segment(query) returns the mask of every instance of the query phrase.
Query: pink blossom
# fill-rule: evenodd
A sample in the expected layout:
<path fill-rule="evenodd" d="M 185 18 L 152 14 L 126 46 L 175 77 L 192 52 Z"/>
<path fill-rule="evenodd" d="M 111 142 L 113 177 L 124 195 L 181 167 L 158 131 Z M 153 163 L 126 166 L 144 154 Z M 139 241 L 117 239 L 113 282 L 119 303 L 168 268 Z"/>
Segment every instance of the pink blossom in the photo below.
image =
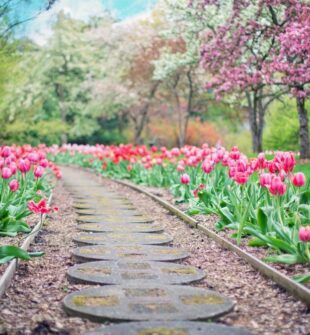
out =
<path fill-rule="evenodd" d="M 4 179 L 8 179 L 12 176 L 12 172 L 10 168 L 6 167 L 5 166 L 2 170 L 2 178 Z"/>
<path fill-rule="evenodd" d="M 297 187 L 301 187 L 305 185 L 306 181 L 306 177 L 305 176 L 302 172 L 298 172 L 293 175 L 292 181 L 293 185 Z"/>
<path fill-rule="evenodd" d="M 180 182 L 183 184 L 189 184 L 190 182 L 190 176 L 187 174 L 183 174 L 180 178 Z"/>
<path fill-rule="evenodd" d="M 272 179 L 271 183 L 269 187 L 269 190 L 271 194 L 276 196 L 280 196 L 284 194 L 285 194 L 286 190 L 286 185 L 281 179 L 279 176 L 274 176 Z"/>
<path fill-rule="evenodd" d="M 301 227 L 299 230 L 299 237 L 300 241 L 305 242 L 310 242 L 310 226 L 305 226 L 307 227 Z"/>
<path fill-rule="evenodd" d="M 9 186 L 9 187 L 12 192 L 16 192 L 19 188 L 19 184 L 18 180 L 14 179 L 10 181 Z"/>

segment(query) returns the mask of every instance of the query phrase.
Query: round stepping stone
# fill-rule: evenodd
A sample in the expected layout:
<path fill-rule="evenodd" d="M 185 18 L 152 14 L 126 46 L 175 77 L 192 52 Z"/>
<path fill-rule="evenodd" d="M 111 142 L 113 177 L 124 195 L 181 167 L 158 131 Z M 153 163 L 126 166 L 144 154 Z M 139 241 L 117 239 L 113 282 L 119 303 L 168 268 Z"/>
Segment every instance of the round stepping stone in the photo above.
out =
<path fill-rule="evenodd" d="M 77 292 L 72 293 L 65 297 L 64 302 L 65 310 L 70 314 L 76 316 L 85 317 L 95 321 L 103 322 L 106 321 L 146 321 L 197 320 L 209 320 L 223 315 L 232 310 L 233 306 L 232 301 L 216 292 L 200 288 L 177 285 L 160 285 L 155 283 L 145 285 L 111 285 L 103 287 L 83 289 Z"/>
<path fill-rule="evenodd" d="M 100 216 L 138 216 L 143 217 L 140 212 L 135 212 L 124 210 L 110 206 L 109 208 L 99 207 L 95 208 L 83 209 L 77 209 L 75 212 L 80 215 Z"/>
<path fill-rule="evenodd" d="M 195 282 L 204 278 L 205 274 L 201 271 L 196 269 L 195 267 L 178 264 L 146 261 L 142 262 L 136 261 L 122 261 L 114 262 L 100 261 L 98 262 L 93 262 L 76 265 L 68 269 L 67 274 L 68 277 L 75 282 L 81 283 L 110 285 L 113 284 L 127 284 L 134 283 L 138 285 L 147 283 L 149 281 L 156 281 L 156 283 L 165 284 L 182 284 Z"/>
<path fill-rule="evenodd" d="M 118 232 L 141 233 L 156 233 L 161 232 L 163 231 L 163 227 L 159 225 L 147 223 L 145 224 L 132 224 L 128 225 L 120 224 L 105 224 L 91 223 L 87 223 L 85 224 L 79 224 L 77 227 L 78 230 L 96 232 Z"/>
<path fill-rule="evenodd" d="M 126 211 L 136 213 L 138 213 L 136 208 L 132 206 L 130 206 L 119 204 L 121 205 L 114 204 L 106 205 L 94 202 L 95 203 L 76 203 L 78 202 L 72 204 L 73 207 L 79 210 L 87 210 L 91 209 L 98 210 L 103 210 L 108 211 L 113 213 L 114 212 L 122 210 L 122 211 Z"/>
<path fill-rule="evenodd" d="M 219 324 L 188 321 L 178 321 L 162 322 L 154 321 L 152 322 L 135 322 L 125 323 L 103 327 L 91 332 L 88 332 L 83 335 L 156 335 L 252 335 L 254 334 L 239 328 L 231 327 Z"/>
<path fill-rule="evenodd" d="M 115 202 L 127 204 L 133 204 L 127 200 L 129 199 L 123 198 L 114 198 L 106 197 L 102 195 L 97 196 L 93 196 L 83 193 L 71 193 L 72 198 L 81 201 L 86 201 L 84 202 L 91 201 L 99 201 L 104 203 L 108 203 Z"/>
<path fill-rule="evenodd" d="M 156 245 L 167 244 L 172 242 L 173 238 L 165 234 L 132 233 L 113 232 L 109 233 L 81 233 L 74 237 L 73 241 L 79 244 L 88 244 L 92 245 L 93 244 L 98 245 L 105 244 L 131 244 L 152 245 Z"/>
<path fill-rule="evenodd" d="M 112 246 L 114 247 L 101 245 L 91 246 L 85 246 L 74 249 L 72 253 L 73 256 L 76 260 L 81 262 L 97 260 L 125 260 L 132 261 L 130 260 L 139 261 L 176 261 L 184 259 L 190 256 L 186 251 L 181 249 L 161 246 L 132 245 L 124 245 L 116 244 Z"/>
<path fill-rule="evenodd" d="M 133 223 L 150 223 L 154 222 L 154 220 L 143 217 L 138 217 L 130 216 L 122 217 L 112 216 L 108 217 L 103 215 L 102 216 L 96 215 L 81 215 L 77 217 L 77 221 L 79 222 L 92 223 L 107 223 L 114 224 L 121 223 L 126 224 Z"/>

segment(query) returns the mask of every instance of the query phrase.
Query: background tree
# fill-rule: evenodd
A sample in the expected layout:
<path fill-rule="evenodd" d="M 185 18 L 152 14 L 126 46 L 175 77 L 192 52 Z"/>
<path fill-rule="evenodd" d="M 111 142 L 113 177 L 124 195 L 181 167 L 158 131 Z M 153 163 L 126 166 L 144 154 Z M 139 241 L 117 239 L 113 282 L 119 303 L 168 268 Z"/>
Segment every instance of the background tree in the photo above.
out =
<path fill-rule="evenodd" d="M 276 74 L 271 71 L 266 71 L 281 53 L 281 37 L 291 25 L 301 21 L 297 13 L 309 7 L 304 1 L 255 1 L 239 2 L 231 1 L 231 15 L 226 21 L 215 29 L 207 32 L 202 50 L 202 61 L 205 69 L 213 75 L 207 86 L 216 90 L 218 95 L 228 92 L 237 91 L 245 93 L 248 104 L 249 118 L 253 141 L 253 151 L 262 151 L 262 134 L 264 126 L 264 117 L 270 103 L 288 90 L 283 83 L 276 85 Z M 216 6 L 220 12 L 222 5 L 220 1 L 203 1 L 203 10 Z M 307 113 L 303 112 L 303 127 L 301 139 L 306 140 L 306 119 Z M 290 55 L 286 54 L 283 59 L 290 63 Z M 301 150 L 301 157 L 307 156 L 308 152 Z M 303 110 L 304 105 L 301 100 L 300 109 Z"/>

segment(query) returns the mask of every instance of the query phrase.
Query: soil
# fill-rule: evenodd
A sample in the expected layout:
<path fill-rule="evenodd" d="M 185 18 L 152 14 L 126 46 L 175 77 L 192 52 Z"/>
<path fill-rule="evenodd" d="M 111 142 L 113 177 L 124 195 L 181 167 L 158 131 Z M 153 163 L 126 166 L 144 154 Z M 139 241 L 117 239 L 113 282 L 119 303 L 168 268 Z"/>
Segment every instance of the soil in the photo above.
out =
<path fill-rule="evenodd" d="M 193 229 L 146 196 L 109 180 L 101 180 L 103 185 L 118 192 L 127 197 L 144 214 L 151 216 L 159 223 L 163 225 L 166 233 L 170 234 L 175 239 L 173 245 L 187 250 L 191 253 L 191 257 L 182 263 L 198 267 L 206 272 L 207 278 L 194 286 L 212 289 L 231 298 L 236 304 L 234 311 L 219 319 L 221 323 L 245 328 L 257 334 L 264 335 L 310 335 L 310 315 L 306 306 L 289 295 L 270 280 L 266 279 L 249 265 L 232 252 L 223 249 L 199 230 Z M 59 207 L 59 212 L 49 216 L 43 230 L 37 237 L 33 250 L 41 250 L 46 253 L 44 257 L 34 259 L 27 263 L 21 262 L 12 285 L 0 301 L 0 335 L 41 335 L 46 334 L 73 335 L 98 328 L 98 324 L 80 318 L 68 317 L 62 308 L 62 299 L 69 293 L 84 287 L 84 285 L 74 285 L 69 283 L 66 278 L 66 270 L 74 264 L 70 254 L 74 246 L 72 239 L 76 232 L 76 216 L 72 207 L 72 200 L 60 181 L 54 192 L 54 204 Z M 100 180 L 95 175 L 89 173 L 89 178 Z M 163 191 L 155 189 L 157 194 Z"/>

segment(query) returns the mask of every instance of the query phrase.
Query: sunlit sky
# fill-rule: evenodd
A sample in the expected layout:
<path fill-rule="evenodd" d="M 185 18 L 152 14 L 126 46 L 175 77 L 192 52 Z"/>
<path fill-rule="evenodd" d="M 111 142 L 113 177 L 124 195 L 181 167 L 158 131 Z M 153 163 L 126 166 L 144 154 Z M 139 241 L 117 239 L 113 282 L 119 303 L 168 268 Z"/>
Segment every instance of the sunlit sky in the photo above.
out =
<path fill-rule="evenodd" d="M 62 11 L 74 18 L 82 20 L 86 20 L 90 17 L 95 16 L 100 16 L 106 10 L 111 11 L 115 17 L 122 20 L 130 18 L 149 10 L 156 1 L 157 0 L 58 0 L 50 10 L 41 14 L 39 17 L 27 24 L 25 31 L 28 37 L 32 39 L 39 44 L 45 44 L 48 39 L 52 34 L 51 26 L 59 12 Z M 31 7 L 22 8 L 19 14 L 22 16 L 29 17 L 40 8 L 43 0 L 36 0 Z"/>

